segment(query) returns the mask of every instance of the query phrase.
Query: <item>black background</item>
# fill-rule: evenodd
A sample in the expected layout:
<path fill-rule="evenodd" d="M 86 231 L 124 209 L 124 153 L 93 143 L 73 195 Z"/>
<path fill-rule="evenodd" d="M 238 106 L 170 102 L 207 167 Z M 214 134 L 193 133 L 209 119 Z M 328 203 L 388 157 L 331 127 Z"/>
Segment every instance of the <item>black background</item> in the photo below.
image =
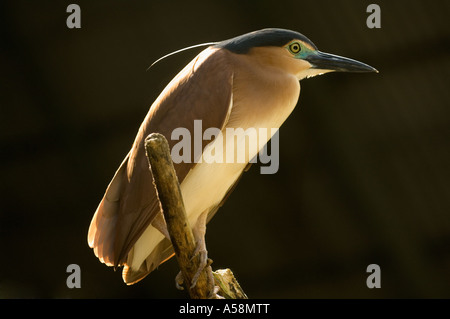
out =
<path fill-rule="evenodd" d="M 449 74 L 450 3 L 446 1 L 375 1 L 381 8 L 381 29 L 369 29 L 366 25 L 368 1 L 234 1 L 2 1 L 0 5 L 0 153 L 1 198 L 0 223 L 0 298 L 183 298 L 187 295 L 174 289 L 174 278 L 178 271 L 175 260 L 170 260 L 140 283 L 129 287 L 122 282 L 121 274 L 101 264 L 87 245 L 87 232 L 91 218 L 112 176 L 129 149 L 139 126 L 152 102 L 175 74 L 200 51 L 193 50 L 170 58 L 146 72 L 147 67 L 156 59 L 172 51 L 198 43 L 222 40 L 266 27 L 277 27 L 295 30 L 305 34 L 323 51 L 354 58 L 376 67 L 380 74 L 330 74 L 303 81 L 299 105 L 280 130 L 280 171 L 273 175 L 260 175 L 257 164 L 246 174 L 228 201 L 208 226 L 207 245 L 214 269 L 231 268 L 250 298 L 450 298 L 450 111 Z M 68 29 L 66 7 L 73 2 L 81 6 L 81 29 Z M 66 267 L 73 262 L 81 267 L 81 289 L 68 289 Z M 381 289 L 368 289 L 366 267 L 373 263 L 381 266 Z"/>

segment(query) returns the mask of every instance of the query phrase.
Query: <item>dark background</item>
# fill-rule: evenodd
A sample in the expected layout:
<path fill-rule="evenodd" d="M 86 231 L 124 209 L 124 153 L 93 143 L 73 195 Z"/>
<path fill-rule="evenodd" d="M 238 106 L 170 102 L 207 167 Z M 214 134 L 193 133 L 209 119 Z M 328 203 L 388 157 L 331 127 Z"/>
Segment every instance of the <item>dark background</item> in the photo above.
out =
<path fill-rule="evenodd" d="M 0 5 L 0 131 L 1 210 L 0 215 L 0 298 L 184 298 L 186 293 L 175 290 L 174 278 L 178 271 L 175 259 L 170 260 L 138 284 L 128 288 L 122 281 L 121 274 L 101 264 L 87 245 L 87 232 L 91 218 L 112 176 L 129 149 L 139 126 L 154 99 L 174 75 L 202 49 L 194 50 L 169 58 L 147 72 L 147 67 L 156 59 L 172 51 L 198 43 L 222 40 L 265 27 L 278 27 L 296 30 L 306 35 L 323 51 L 358 59 L 377 68 L 380 74 L 330 74 L 303 81 L 299 105 L 280 130 L 280 171 L 274 175 L 260 175 L 257 165 L 247 173 L 225 205 L 208 226 L 207 245 L 214 269 L 230 267 L 250 298 L 450 298 L 450 292 L 450 45 L 450 1 L 374 1 L 381 6 L 381 29 L 368 29 L 366 23 L 368 1 L 239 1 L 2 1 Z M 66 7 L 72 2 L 81 6 L 81 29 L 68 29 Z M 73 262 L 81 267 L 81 289 L 68 289 L 66 267 Z M 373 263 L 381 266 L 381 289 L 368 289 L 366 267 Z"/>

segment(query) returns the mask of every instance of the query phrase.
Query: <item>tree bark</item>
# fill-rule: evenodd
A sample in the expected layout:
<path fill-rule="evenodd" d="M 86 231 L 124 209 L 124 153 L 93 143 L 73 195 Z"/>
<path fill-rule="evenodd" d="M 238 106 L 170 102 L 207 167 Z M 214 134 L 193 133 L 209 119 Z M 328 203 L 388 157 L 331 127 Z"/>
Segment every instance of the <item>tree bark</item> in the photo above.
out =
<path fill-rule="evenodd" d="M 248 299 L 237 282 L 232 273 L 229 269 L 216 271 L 213 276 L 211 266 L 205 267 L 199 277 L 195 286 L 190 288 L 192 280 L 200 265 L 199 256 L 192 257 L 196 247 L 196 243 L 186 213 L 178 179 L 173 164 L 168 143 L 166 139 L 162 134 L 156 133 L 152 133 L 145 139 L 145 148 L 157 193 L 163 213 L 179 267 L 184 279 L 184 288 L 188 291 L 189 295 L 192 299 L 205 299 L 215 295 L 213 290 L 216 282 L 219 288 L 218 293 L 225 298 L 242 299 Z"/>

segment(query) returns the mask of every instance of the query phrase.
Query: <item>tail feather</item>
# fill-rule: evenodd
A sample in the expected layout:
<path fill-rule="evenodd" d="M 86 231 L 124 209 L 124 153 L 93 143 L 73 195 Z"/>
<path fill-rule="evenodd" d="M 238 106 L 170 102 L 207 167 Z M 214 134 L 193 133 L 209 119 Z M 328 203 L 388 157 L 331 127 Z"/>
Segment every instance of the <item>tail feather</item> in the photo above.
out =
<path fill-rule="evenodd" d="M 128 155 L 120 166 L 108 187 L 103 198 L 96 211 L 91 222 L 88 233 L 88 241 L 89 247 L 93 248 L 95 254 L 99 259 L 102 262 L 109 266 L 118 266 L 114 264 L 115 256 L 115 238 L 116 226 L 118 218 L 120 202 L 120 197 L 122 192 L 124 179 L 126 181 L 126 164 L 128 159 Z"/>
<path fill-rule="evenodd" d="M 126 263 L 122 272 L 122 277 L 124 281 L 127 285 L 131 285 L 138 282 L 144 278 L 151 272 L 157 268 L 158 266 L 174 256 L 173 248 L 171 242 L 166 238 L 160 242 L 152 252 L 141 265 L 139 269 L 134 269 L 128 266 L 128 264 Z M 128 257 L 132 259 L 133 249 L 129 253 Z"/>

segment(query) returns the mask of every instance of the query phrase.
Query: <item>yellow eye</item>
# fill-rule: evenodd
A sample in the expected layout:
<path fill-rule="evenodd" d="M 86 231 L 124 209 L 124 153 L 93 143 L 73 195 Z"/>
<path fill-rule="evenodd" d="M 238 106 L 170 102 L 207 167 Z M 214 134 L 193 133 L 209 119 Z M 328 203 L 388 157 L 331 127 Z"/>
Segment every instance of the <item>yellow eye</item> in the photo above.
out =
<path fill-rule="evenodd" d="M 301 51 L 301 47 L 299 43 L 297 42 L 295 42 L 289 45 L 289 50 L 294 54 L 296 54 Z"/>

